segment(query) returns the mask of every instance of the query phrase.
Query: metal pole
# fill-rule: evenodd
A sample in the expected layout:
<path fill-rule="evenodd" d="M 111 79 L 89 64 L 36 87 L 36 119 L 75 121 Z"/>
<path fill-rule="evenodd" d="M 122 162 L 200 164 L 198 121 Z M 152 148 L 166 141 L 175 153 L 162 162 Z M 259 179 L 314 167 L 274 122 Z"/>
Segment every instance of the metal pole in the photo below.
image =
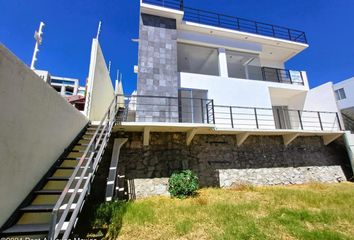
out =
<path fill-rule="evenodd" d="M 37 60 L 37 54 L 39 51 L 39 45 L 41 45 L 42 41 L 43 27 L 46 25 L 42 22 L 40 22 L 40 24 L 38 32 L 36 30 L 35 33 L 34 37 L 36 40 L 36 42 L 34 50 L 32 59 L 30 68 L 33 70 L 35 69 L 35 63 Z"/>
<path fill-rule="evenodd" d="M 203 103 L 203 99 L 201 99 L 201 115 L 202 123 L 204 123 L 204 114 Z"/>
<path fill-rule="evenodd" d="M 254 111 L 256 123 L 257 129 L 259 129 L 259 125 L 258 121 L 257 110 L 258 109 L 254 108 Z"/>
<path fill-rule="evenodd" d="M 230 110 L 231 124 L 232 128 L 234 128 L 233 115 L 232 108 L 230 105 Z"/>
<path fill-rule="evenodd" d="M 214 100 L 210 100 L 212 101 L 212 108 L 213 120 L 213 124 L 215 124 L 215 117 L 214 104 Z"/>
<path fill-rule="evenodd" d="M 323 129 L 322 120 L 321 119 L 320 112 L 318 112 L 318 116 L 321 129 L 322 131 Z"/>
<path fill-rule="evenodd" d="M 303 125 L 302 121 L 301 114 L 300 110 L 298 110 L 298 114 L 301 128 L 303 131 Z"/>
<path fill-rule="evenodd" d="M 102 22 L 100 20 L 99 23 L 96 37 L 97 41 L 99 38 L 99 34 L 100 36 Z"/>
<path fill-rule="evenodd" d="M 342 126 L 341 125 L 339 115 L 337 111 L 336 113 L 336 117 L 338 122 L 339 130 L 342 130 Z"/>

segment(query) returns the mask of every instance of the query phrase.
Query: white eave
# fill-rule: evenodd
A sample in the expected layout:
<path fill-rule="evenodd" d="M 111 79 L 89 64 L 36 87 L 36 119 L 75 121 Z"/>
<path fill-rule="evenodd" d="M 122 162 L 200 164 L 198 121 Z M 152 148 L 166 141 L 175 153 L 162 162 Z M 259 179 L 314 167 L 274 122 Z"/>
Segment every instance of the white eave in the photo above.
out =
<path fill-rule="evenodd" d="M 177 20 L 177 23 L 182 21 L 184 14 L 184 12 L 182 11 L 172 9 L 158 6 L 150 4 L 142 3 L 142 0 L 140 4 L 140 9 L 141 13 L 143 13 L 157 16 L 175 19 Z"/>
<path fill-rule="evenodd" d="M 240 31 L 219 27 L 187 21 L 183 21 L 184 12 L 179 10 L 171 9 L 166 7 L 162 7 L 150 4 L 143 3 L 141 2 L 141 13 L 143 13 L 157 16 L 169 18 L 176 19 L 177 27 L 178 30 L 182 30 L 189 31 L 231 39 L 252 43 L 260 44 L 264 46 L 265 52 L 277 52 L 280 50 L 282 56 L 272 56 L 280 59 L 283 61 L 287 61 L 308 47 L 310 46 L 307 44 L 278 38 Z"/>
<path fill-rule="evenodd" d="M 237 145 L 242 145 L 249 136 L 281 136 L 286 146 L 290 144 L 298 137 L 305 136 L 315 136 L 322 137 L 324 144 L 327 145 L 342 136 L 346 132 L 342 131 L 312 131 L 300 130 L 278 129 L 263 130 L 259 129 L 241 129 L 219 128 L 212 124 L 186 123 L 166 123 L 144 122 L 123 122 L 122 124 L 114 126 L 113 132 L 117 132 L 121 131 L 128 132 L 144 132 L 144 145 L 149 145 L 150 132 L 179 132 L 186 133 L 186 142 L 188 146 L 191 143 L 195 135 L 206 135 L 204 134 L 213 135 L 235 135 L 236 137 Z"/>

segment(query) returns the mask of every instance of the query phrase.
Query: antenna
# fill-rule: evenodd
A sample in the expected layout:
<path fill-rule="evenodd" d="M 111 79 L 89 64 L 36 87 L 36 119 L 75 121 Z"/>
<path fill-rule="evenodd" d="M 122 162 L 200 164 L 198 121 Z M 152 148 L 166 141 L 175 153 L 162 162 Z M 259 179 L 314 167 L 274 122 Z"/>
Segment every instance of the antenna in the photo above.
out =
<path fill-rule="evenodd" d="M 97 33 L 96 39 L 98 40 L 101 30 L 101 27 L 102 23 L 100 20 L 99 23 Z"/>
<path fill-rule="evenodd" d="M 111 65 L 112 61 L 110 59 L 108 69 L 110 75 L 111 71 Z"/>
<path fill-rule="evenodd" d="M 119 69 L 117 69 L 117 77 L 115 81 L 115 94 L 118 94 L 119 90 L 118 92 L 119 84 Z"/>
<path fill-rule="evenodd" d="M 40 24 L 38 32 L 36 31 L 35 30 L 34 37 L 36 41 L 36 42 L 34 50 L 32 59 L 30 68 L 33 70 L 35 69 L 35 63 L 37 60 L 37 55 L 39 51 L 39 47 L 42 43 L 43 26 L 44 28 L 45 24 L 42 22 L 40 22 Z"/>

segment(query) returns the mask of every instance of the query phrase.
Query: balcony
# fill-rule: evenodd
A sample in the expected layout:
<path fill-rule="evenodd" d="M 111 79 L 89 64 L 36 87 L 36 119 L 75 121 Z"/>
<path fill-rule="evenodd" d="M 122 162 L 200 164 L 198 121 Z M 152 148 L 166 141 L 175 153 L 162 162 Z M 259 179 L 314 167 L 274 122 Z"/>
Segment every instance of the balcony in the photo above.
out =
<path fill-rule="evenodd" d="M 251 130 L 277 130 L 318 131 L 334 132 L 343 130 L 342 128 L 338 113 L 334 112 L 309 111 L 275 107 L 271 108 L 244 107 L 236 106 L 228 106 L 216 105 L 212 99 L 177 97 L 147 96 L 138 96 L 128 96 L 124 97 L 124 114 L 121 120 L 122 122 L 151 123 L 188 123 L 211 124 L 220 129 Z"/>
<path fill-rule="evenodd" d="M 212 12 L 188 7 L 184 6 L 184 0 L 142 0 L 143 3 L 179 10 L 184 12 L 183 20 L 206 25 L 223 28 L 244 32 L 275 38 L 286 40 L 299 43 L 307 44 L 306 34 L 302 31 L 297 30 L 279 26 L 255 21 L 246 19 Z"/>

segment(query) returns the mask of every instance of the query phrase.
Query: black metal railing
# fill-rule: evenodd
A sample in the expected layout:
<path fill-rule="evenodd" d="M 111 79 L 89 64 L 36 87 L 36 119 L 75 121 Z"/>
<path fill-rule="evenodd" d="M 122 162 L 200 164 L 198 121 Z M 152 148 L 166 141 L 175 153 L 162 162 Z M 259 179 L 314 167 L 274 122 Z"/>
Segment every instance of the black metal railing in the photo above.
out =
<path fill-rule="evenodd" d="M 275 82 L 284 83 L 295 84 L 304 85 L 304 81 L 302 72 L 300 71 L 296 71 L 284 69 L 280 69 L 267 67 L 262 67 L 262 76 L 264 81 L 268 81 Z"/>
<path fill-rule="evenodd" d="M 209 99 L 194 98 L 176 97 L 150 96 L 133 95 L 124 97 L 125 114 L 121 122 L 163 122 L 186 123 L 195 123 L 214 124 L 218 127 L 223 128 L 246 129 L 258 129 L 262 130 L 283 129 L 303 130 L 312 131 L 337 131 L 342 130 L 340 119 L 337 112 L 311 111 L 287 109 L 286 107 L 260 108 L 248 107 L 215 105 L 213 100 Z"/>
<path fill-rule="evenodd" d="M 219 27 L 240 31 L 262 35 L 287 40 L 303 43 L 307 43 L 306 34 L 302 31 L 288 28 L 265 23 L 227 15 L 212 12 L 188 7 L 184 7 L 184 20 Z"/>
<path fill-rule="evenodd" d="M 272 129 L 290 129 L 297 130 L 320 131 L 338 131 L 343 129 L 337 112 L 323 112 L 287 109 L 271 108 L 260 108 L 214 105 L 215 124 L 221 127 L 243 129 L 259 129 L 263 130 Z"/>
<path fill-rule="evenodd" d="M 143 0 L 143 3 L 151 4 L 154 5 L 169 8 L 177 10 L 183 10 L 184 6 L 184 1 L 182 0 Z"/>
<path fill-rule="evenodd" d="M 212 113 L 209 106 L 213 106 L 213 100 L 198 98 L 174 97 L 135 95 L 131 96 L 125 97 L 125 114 L 122 122 L 159 122 L 194 123 L 214 123 L 213 111 Z"/>
<path fill-rule="evenodd" d="M 227 15 L 183 6 L 185 5 L 183 0 L 143 0 L 143 3 L 146 3 L 155 5 L 174 9 L 184 11 L 184 20 L 212 26 L 224 28 L 250 33 L 277 38 L 288 40 L 301 43 L 307 43 L 306 34 L 302 31 L 265 23 Z"/>

